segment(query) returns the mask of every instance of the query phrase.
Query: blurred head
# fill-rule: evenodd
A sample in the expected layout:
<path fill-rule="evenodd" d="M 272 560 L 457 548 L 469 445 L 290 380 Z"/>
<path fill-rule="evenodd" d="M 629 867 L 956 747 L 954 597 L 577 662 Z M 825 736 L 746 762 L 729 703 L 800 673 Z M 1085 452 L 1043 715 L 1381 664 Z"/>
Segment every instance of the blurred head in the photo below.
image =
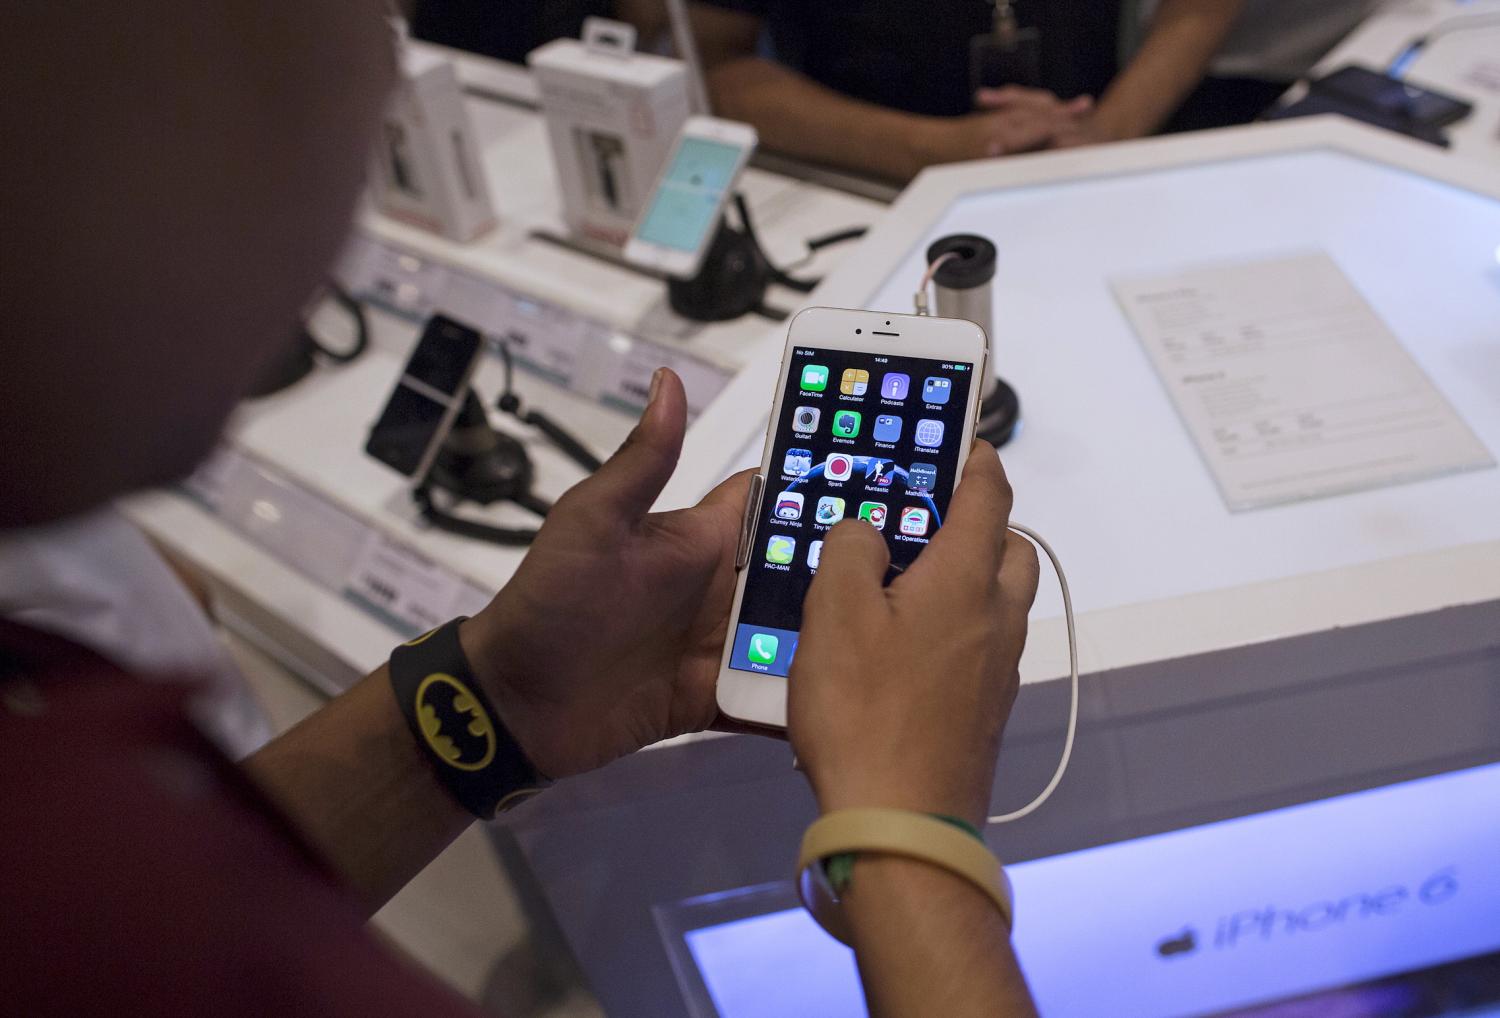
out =
<path fill-rule="evenodd" d="M 45 521 L 83 510 L 113 495 L 181 476 L 212 446 L 231 407 L 293 334 L 299 309 L 319 284 L 344 237 L 392 75 L 391 35 L 378 0 L 141 0 L 123 5 L 60 0 L 12 6 L 0 43 L 0 331 L 0 527 Z"/>

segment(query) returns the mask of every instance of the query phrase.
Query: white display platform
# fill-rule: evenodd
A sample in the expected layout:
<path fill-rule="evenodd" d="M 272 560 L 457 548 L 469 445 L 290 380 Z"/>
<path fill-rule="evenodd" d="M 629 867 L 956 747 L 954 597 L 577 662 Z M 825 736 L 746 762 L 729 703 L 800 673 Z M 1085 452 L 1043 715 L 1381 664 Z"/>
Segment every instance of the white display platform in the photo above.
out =
<path fill-rule="evenodd" d="M 1024 428 L 1002 455 L 1016 492 L 1015 517 L 1046 535 L 1064 559 L 1078 611 L 1083 667 L 1091 672 L 1142 665 L 1466 606 L 1491 606 L 1465 624 L 1435 615 L 1435 643 L 1500 642 L 1500 470 L 1487 469 L 1367 492 L 1239 513 L 1229 512 L 1110 289 L 1111 279 L 1312 249 L 1328 252 L 1491 452 L 1500 450 L 1500 177 L 1418 143 L 1335 118 L 1320 118 L 1063 153 L 937 168 L 924 173 L 846 263 L 810 298 L 810 304 L 909 311 L 928 243 L 951 232 L 974 232 L 993 238 L 1000 251 L 994 301 L 997 369 L 1021 394 Z M 767 343 L 756 361 L 695 424 L 670 502 L 757 458 L 781 344 Z M 1059 598 L 1045 574 L 1022 674 L 1026 682 L 1065 674 Z M 1360 667 L 1360 644 L 1352 642 L 1349 667 Z"/>

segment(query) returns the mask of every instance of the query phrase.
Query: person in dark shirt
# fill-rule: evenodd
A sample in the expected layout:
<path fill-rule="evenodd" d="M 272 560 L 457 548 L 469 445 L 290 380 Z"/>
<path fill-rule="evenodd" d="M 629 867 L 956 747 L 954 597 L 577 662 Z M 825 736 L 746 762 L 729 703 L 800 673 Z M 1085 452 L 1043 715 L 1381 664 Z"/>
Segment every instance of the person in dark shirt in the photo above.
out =
<path fill-rule="evenodd" d="M 932 164 L 1143 136 L 1161 129 L 1199 83 L 1244 0 L 1161 0 L 1139 48 L 1122 68 L 1118 59 L 1122 0 L 879 0 L 822 0 L 696 0 L 691 11 L 716 114 L 753 123 L 766 147 L 821 163 L 901 181 Z M 970 53 L 973 40 L 994 35 L 997 5 L 1010 8 L 1018 30 L 1036 30 L 1035 59 L 999 64 L 1000 77 L 975 79 Z M 760 49 L 767 40 L 774 60 Z"/>
<path fill-rule="evenodd" d="M 0 404 L 0 529 L 34 527 L 81 513 L 120 494 L 182 477 L 213 445 L 230 410 L 262 372 L 343 242 L 394 73 L 391 27 L 378 0 L 151 0 L 105 5 L 66 1 L 17 7 L 0 36 L 0 224 L 0 310 L 6 332 Z M 385 665 L 236 768 L 195 728 L 184 708 L 192 684 L 144 683 L 79 647 L 10 623 L 0 623 L 0 1003 L 14 1015 L 472 1016 L 466 1004 L 397 960 L 363 930 L 362 922 L 474 821 L 406 724 Z M 511 582 L 456 632 L 473 679 L 534 768 L 556 779 L 589 770 L 656 740 L 715 724 L 714 685 L 734 580 L 734 551 L 748 478 L 732 477 L 693 508 L 657 515 L 648 511 L 676 465 L 687 418 L 682 382 L 663 369 L 639 425 L 603 468 L 560 500 Z M 790 738 L 823 811 L 875 805 L 983 822 L 1037 578 L 1035 554 L 1004 536 L 1011 495 L 997 456 L 981 442 L 970 456 L 945 524 L 915 566 L 887 588 L 885 542 L 856 520 L 840 524 L 827 538 L 791 680 Z M 884 1016 L 1029 1014 L 1033 1009 L 999 910 L 970 882 L 897 855 L 860 854 L 843 904 L 872 1012 Z"/>

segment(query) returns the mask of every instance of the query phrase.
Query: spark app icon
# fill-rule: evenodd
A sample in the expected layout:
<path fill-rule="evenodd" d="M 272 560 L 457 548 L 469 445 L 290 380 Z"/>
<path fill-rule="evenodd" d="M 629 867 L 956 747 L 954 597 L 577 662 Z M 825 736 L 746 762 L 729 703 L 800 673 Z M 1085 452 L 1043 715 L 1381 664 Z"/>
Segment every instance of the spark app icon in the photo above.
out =
<path fill-rule="evenodd" d="M 830 526 L 842 520 L 845 512 L 845 501 L 842 497 L 828 496 L 822 496 L 819 501 L 815 513 L 817 523 Z"/>
<path fill-rule="evenodd" d="M 841 482 L 848 480 L 852 473 L 854 462 L 853 457 L 840 453 L 830 454 L 825 463 L 825 476 L 827 480 Z"/>
<path fill-rule="evenodd" d="M 774 665 L 779 647 L 779 638 L 773 634 L 763 633 L 754 633 L 750 638 L 747 649 L 747 655 L 750 662 L 763 665 Z"/>
<path fill-rule="evenodd" d="M 914 493 L 931 493 L 935 488 L 937 481 L 937 469 L 935 464 L 922 462 L 913 462 L 908 470 L 907 483 L 908 490 Z"/>
<path fill-rule="evenodd" d="M 902 534 L 912 536 L 925 536 L 929 530 L 930 514 L 928 510 L 914 507 L 906 507 L 901 510 L 899 528 Z"/>
<path fill-rule="evenodd" d="M 883 376 L 880 393 L 882 397 L 894 400 L 903 400 L 908 397 L 910 386 L 910 375 L 903 373 L 888 373 Z"/>
<path fill-rule="evenodd" d="M 846 410 L 839 410 L 833 415 L 832 434 L 837 437 L 852 439 L 858 437 L 861 428 L 862 416 L 861 412 Z"/>
<path fill-rule="evenodd" d="M 882 488 L 889 487 L 895 472 L 895 464 L 892 460 L 869 457 L 867 463 L 864 478 L 866 484 L 872 484 Z"/>
<path fill-rule="evenodd" d="M 874 440 L 878 442 L 894 443 L 900 440 L 902 429 L 902 418 L 894 415 L 879 415 L 875 418 L 872 435 Z"/>
<path fill-rule="evenodd" d="M 799 492 L 783 491 L 778 497 L 774 512 L 776 517 L 781 520 L 790 521 L 799 520 L 802 514 L 804 503 L 804 496 Z"/>
<path fill-rule="evenodd" d="M 938 376 L 930 376 L 925 379 L 923 390 L 923 400 L 928 403 L 940 405 L 947 404 L 951 395 L 951 380 L 947 378 Z"/>
<path fill-rule="evenodd" d="M 943 420 L 933 419 L 921 419 L 917 424 L 914 433 L 916 445 L 927 448 L 936 448 L 942 444 L 945 428 Z"/>
<path fill-rule="evenodd" d="M 796 538 L 780 535 L 774 535 L 769 539 L 766 551 L 766 560 L 770 563 L 782 565 L 788 565 L 795 559 Z"/>
<path fill-rule="evenodd" d="M 784 457 L 783 468 L 783 473 L 799 476 L 807 474 L 812 469 L 812 453 L 811 449 L 794 448 L 788 449 Z"/>
<path fill-rule="evenodd" d="M 821 552 L 824 542 L 821 540 L 817 540 L 810 543 L 807 558 L 807 563 L 808 567 L 815 570 L 819 567 Z"/>
<path fill-rule="evenodd" d="M 820 392 L 826 390 L 830 370 L 824 365 L 808 364 L 803 367 L 800 385 L 801 391 Z"/>
<path fill-rule="evenodd" d="M 867 392 L 869 379 L 869 371 L 862 369 L 849 368 L 844 370 L 841 380 L 840 390 L 844 395 L 863 396 Z"/>
<path fill-rule="evenodd" d="M 868 522 L 878 530 L 883 530 L 887 517 L 887 504 L 878 502 L 866 501 L 861 503 L 858 515 L 860 519 Z"/>

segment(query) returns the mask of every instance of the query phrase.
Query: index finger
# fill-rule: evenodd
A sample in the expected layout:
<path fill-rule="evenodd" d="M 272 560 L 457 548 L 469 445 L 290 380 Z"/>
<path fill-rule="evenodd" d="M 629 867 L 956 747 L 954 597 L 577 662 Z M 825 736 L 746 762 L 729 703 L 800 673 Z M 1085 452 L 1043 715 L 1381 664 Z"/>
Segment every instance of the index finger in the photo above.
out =
<path fill-rule="evenodd" d="M 959 483 L 951 500 L 947 518 L 907 572 L 905 577 L 940 576 L 944 584 L 982 585 L 995 581 L 1002 561 L 1006 529 L 1013 500 L 1012 491 L 997 453 L 989 443 L 979 440 L 974 443 Z"/>

